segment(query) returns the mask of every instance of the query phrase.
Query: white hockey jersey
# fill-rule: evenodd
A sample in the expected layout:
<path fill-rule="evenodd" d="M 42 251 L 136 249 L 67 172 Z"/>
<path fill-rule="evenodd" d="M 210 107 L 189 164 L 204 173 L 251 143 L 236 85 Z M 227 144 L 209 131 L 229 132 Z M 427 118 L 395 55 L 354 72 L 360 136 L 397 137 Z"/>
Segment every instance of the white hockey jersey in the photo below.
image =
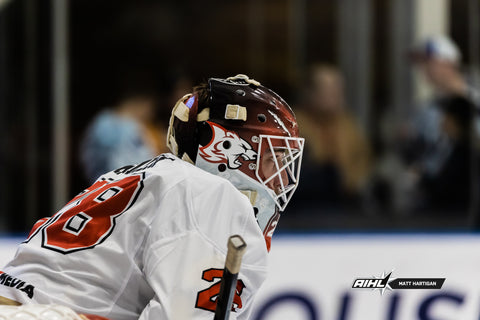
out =
<path fill-rule="evenodd" d="M 267 251 L 264 238 L 255 218 L 249 200 L 224 179 L 208 173 L 169 154 L 164 154 L 134 167 L 125 167 L 103 175 L 89 188 L 77 196 L 55 215 L 37 222 L 26 241 L 20 245 L 14 259 L 0 271 L 0 295 L 24 303 L 54 303 L 68 306 L 80 313 L 95 314 L 117 320 L 138 319 L 213 319 L 216 298 L 225 261 L 227 238 L 235 233 L 241 235 L 247 243 L 247 250 L 243 259 L 231 319 L 247 319 L 250 313 L 254 295 L 266 277 Z"/>

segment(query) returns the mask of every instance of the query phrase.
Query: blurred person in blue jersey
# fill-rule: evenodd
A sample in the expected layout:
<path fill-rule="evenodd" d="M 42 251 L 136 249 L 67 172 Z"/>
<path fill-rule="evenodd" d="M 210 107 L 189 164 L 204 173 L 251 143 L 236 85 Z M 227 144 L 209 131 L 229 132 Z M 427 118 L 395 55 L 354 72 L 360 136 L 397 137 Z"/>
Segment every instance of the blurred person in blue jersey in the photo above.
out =
<path fill-rule="evenodd" d="M 167 152 L 166 139 L 170 106 L 191 89 L 191 79 L 186 75 L 181 73 L 165 76 L 169 81 L 156 81 L 154 77 L 134 73 L 126 80 L 120 81 L 119 90 L 119 97 L 112 107 L 105 108 L 98 113 L 91 122 L 85 132 L 80 147 L 81 163 L 85 176 L 90 182 L 95 181 L 103 173 L 123 166 L 130 163 L 139 163 L 161 153 Z"/>
<path fill-rule="evenodd" d="M 162 131 L 156 129 L 153 120 L 155 116 L 158 98 L 153 85 L 143 85 L 130 84 L 125 87 L 116 103 L 111 107 L 105 108 L 98 113 L 91 122 L 85 132 L 80 147 L 80 160 L 86 177 L 90 182 L 95 180 L 103 173 L 123 166 L 130 163 L 138 163 L 151 158 L 162 151 L 158 141 L 165 141 L 165 134 L 162 135 Z"/>

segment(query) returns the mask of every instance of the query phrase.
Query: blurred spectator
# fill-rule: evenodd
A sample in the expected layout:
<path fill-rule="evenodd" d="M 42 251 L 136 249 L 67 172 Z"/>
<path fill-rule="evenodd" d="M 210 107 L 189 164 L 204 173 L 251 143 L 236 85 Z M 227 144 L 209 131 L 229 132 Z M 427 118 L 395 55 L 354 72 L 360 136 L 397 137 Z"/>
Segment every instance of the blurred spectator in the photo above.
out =
<path fill-rule="evenodd" d="M 172 106 L 178 99 L 191 90 L 191 79 L 183 74 L 165 76 L 163 81 L 137 70 L 136 72 L 130 71 L 130 75 L 125 82 L 120 80 L 119 91 L 123 93 L 114 105 L 99 112 L 92 121 L 84 134 L 80 147 L 81 163 L 88 181 L 94 181 L 99 175 L 132 163 L 139 163 L 161 153 L 168 152 L 166 145 L 166 130 Z"/>
<path fill-rule="evenodd" d="M 471 130 L 474 108 L 473 104 L 468 100 L 461 96 L 452 96 L 441 101 L 440 107 L 444 114 L 441 129 L 450 142 L 451 148 L 443 163 L 435 174 L 428 172 L 423 172 L 421 176 L 418 184 L 421 194 L 420 209 L 429 210 L 435 210 L 436 213 L 445 212 L 465 212 L 469 207 L 470 202 L 471 172 Z"/>
<path fill-rule="evenodd" d="M 436 96 L 462 96 L 472 101 L 476 105 L 480 104 L 480 91 L 467 81 L 467 77 L 462 73 L 461 64 L 462 55 L 456 44 L 449 38 L 445 36 L 437 35 L 429 37 L 415 46 L 411 51 L 412 60 L 422 69 L 428 81 L 432 86 Z"/>
<path fill-rule="evenodd" d="M 85 132 L 81 145 L 81 162 L 88 180 L 93 181 L 102 173 L 133 163 L 137 163 L 149 159 L 161 151 L 161 131 L 156 129 L 152 121 L 155 113 L 156 97 L 149 93 L 127 93 L 115 106 L 101 111 L 93 120 Z"/>
<path fill-rule="evenodd" d="M 455 43 L 449 38 L 442 36 L 434 36 L 428 38 L 413 48 L 411 54 L 415 64 L 425 77 L 433 92 L 433 96 L 428 100 L 420 104 L 408 125 L 403 131 L 404 153 L 407 163 L 419 166 L 428 174 L 434 175 L 441 167 L 451 149 L 451 143 L 445 132 L 441 127 L 443 112 L 439 107 L 445 99 L 449 99 L 454 96 L 460 96 L 480 104 L 480 99 L 478 91 L 468 84 L 461 71 L 461 54 Z"/>
<path fill-rule="evenodd" d="M 400 151 L 405 167 L 399 169 L 401 173 L 392 182 L 397 190 L 394 201 L 396 210 L 405 213 L 417 211 L 434 212 L 467 210 L 471 183 L 471 176 L 473 144 L 472 136 L 476 103 L 480 104 L 477 90 L 470 86 L 461 71 L 461 52 L 452 40 L 443 36 L 432 36 L 417 44 L 410 52 L 413 63 L 422 73 L 432 90 L 432 95 L 425 101 L 420 102 L 411 117 L 400 130 Z"/>
<path fill-rule="evenodd" d="M 298 122 L 302 130 L 302 134 L 306 139 L 305 154 L 302 166 L 302 175 L 298 192 L 294 200 L 297 206 L 307 205 L 335 209 L 345 209 L 350 206 L 357 204 L 363 186 L 369 174 L 370 168 L 370 146 L 355 120 L 347 109 L 345 103 L 343 78 L 336 67 L 325 65 L 313 65 L 309 72 L 304 94 L 296 111 Z"/>

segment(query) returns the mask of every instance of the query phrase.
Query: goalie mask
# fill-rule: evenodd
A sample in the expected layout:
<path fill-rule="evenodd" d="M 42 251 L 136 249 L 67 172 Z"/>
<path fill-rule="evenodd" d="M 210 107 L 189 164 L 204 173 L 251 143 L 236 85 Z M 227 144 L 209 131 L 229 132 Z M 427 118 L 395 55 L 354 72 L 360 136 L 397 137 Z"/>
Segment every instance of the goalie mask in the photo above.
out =
<path fill-rule="evenodd" d="M 196 90 L 196 92 L 185 96 L 177 102 L 173 110 L 168 131 L 167 145 L 175 155 L 213 174 L 224 177 L 249 198 L 269 249 L 272 235 L 280 216 L 280 212 L 284 211 L 298 184 L 304 140 L 298 136 L 298 127 L 294 114 L 286 102 L 278 95 L 258 82 L 242 74 L 226 79 L 211 78 L 206 86 Z"/>

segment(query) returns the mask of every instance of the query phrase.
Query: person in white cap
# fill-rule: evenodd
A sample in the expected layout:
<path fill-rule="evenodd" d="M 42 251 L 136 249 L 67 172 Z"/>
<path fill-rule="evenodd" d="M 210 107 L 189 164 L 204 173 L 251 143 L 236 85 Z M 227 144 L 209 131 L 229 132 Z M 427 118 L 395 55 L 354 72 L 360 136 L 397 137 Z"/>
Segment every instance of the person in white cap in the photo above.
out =
<path fill-rule="evenodd" d="M 447 138 L 441 129 L 441 124 L 443 116 L 441 111 L 438 107 L 439 101 L 450 96 L 461 95 L 465 95 L 468 87 L 460 70 L 461 53 L 456 44 L 446 36 L 436 35 L 425 39 L 412 48 L 410 53 L 414 64 L 424 75 L 433 90 L 433 97 L 420 105 L 410 124 L 409 144 L 413 150 L 408 151 L 412 156 L 412 161 L 416 167 L 420 167 L 419 171 L 425 171 L 431 174 L 435 174 L 441 166 L 449 152 L 450 146 Z"/>
<path fill-rule="evenodd" d="M 414 61 L 420 66 L 429 82 L 432 86 L 436 94 L 441 96 L 450 95 L 457 95 L 467 97 L 474 93 L 468 83 L 461 71 L 461 63 L 462 55 L 457 45 L 448 37 L 440 35 L 429 37 L 424 40 L 412 50 L 412 56 Z"/>
<path fill-rule="evenodd" d="M 462 55 L 457 45 L 448 37 L 441 35 L 434 35 L 426 38 L 415 46 L 410 52 L 413 63 L 423 74 L 433 90 L 433 96 L 427 101 L 420 105 L 410 124 L 410 132 L 407 140 L 408 144 L 407 158 L 409 162 L 409 167 L 419 176 L 436 176 L 442 171 L 454 148 L 454 144 L 444 129 L 444 113 L 440 106 L 453 98 L 461 98 L 469 100 L 475 105 L 480 105 L 480 95 L 468 82 L 462 71 L 461 65 Z"/>

